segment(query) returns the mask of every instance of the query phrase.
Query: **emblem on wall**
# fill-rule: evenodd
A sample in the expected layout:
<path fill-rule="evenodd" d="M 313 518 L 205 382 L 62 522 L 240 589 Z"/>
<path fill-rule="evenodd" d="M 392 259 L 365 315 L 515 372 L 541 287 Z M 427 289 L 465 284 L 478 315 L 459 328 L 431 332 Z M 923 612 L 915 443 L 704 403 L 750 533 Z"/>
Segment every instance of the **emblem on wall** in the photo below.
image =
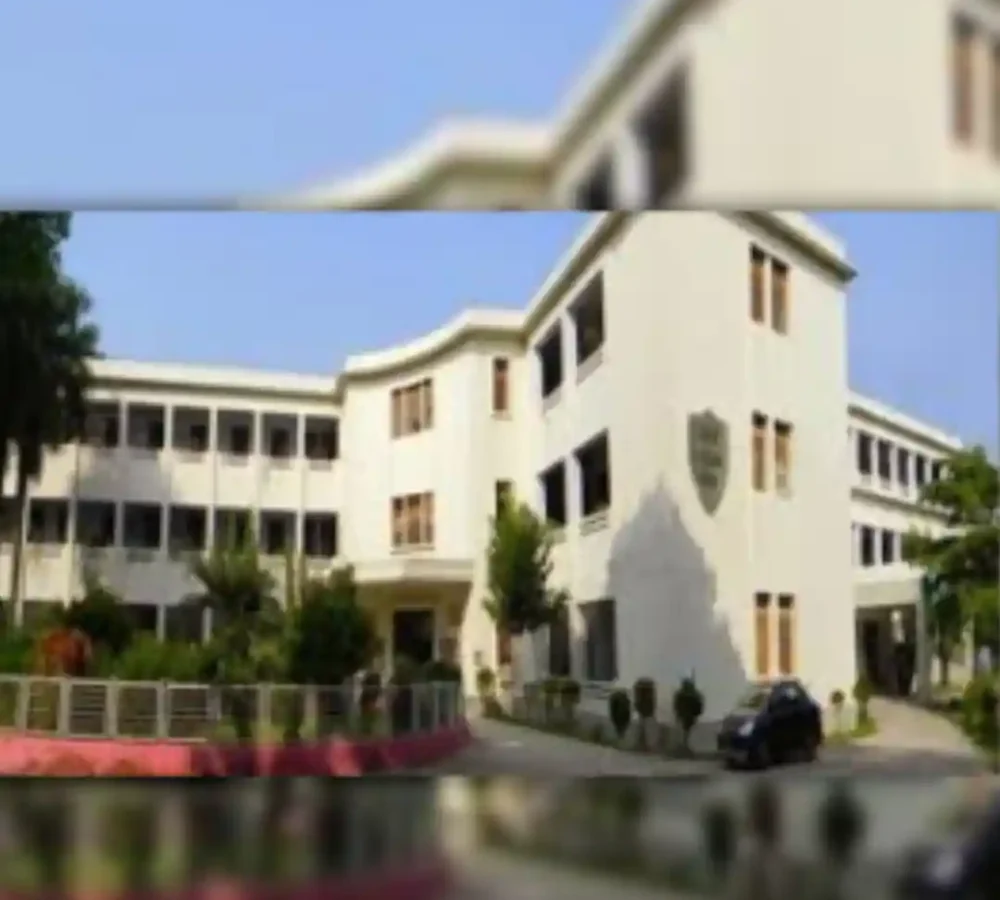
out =
<path fill-rule="evenodd" d="M 729 429 L 727 423 L 709 409 L 690 415 L 688 421 L 688 454 L 689 464 L 699 499 L 705 511 L 710 515 L 714 514 L 720 505 L 724 495 L 729 471 Z"/>

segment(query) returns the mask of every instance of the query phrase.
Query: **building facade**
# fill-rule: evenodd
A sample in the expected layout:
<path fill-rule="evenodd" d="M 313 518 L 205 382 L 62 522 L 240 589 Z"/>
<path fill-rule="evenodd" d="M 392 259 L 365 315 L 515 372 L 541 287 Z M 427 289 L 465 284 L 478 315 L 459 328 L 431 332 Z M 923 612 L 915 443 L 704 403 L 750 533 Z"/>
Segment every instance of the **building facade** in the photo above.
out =
<path fill-rule="evenodd" d="M 300 208 L 525 208 L 644 209 L 661 207 L 744 208 L 797 208 L 806 197 L 812 206 L 841 206 L 851 198 L 879 202 L 983 204 L 1000 193 L 1000 8 L 994 0 L 738 0 L 642 0 L 549 121 L 449 121 L 409 149 L 361 174 L 274 199 L 277 206 Z"/>
<path fill-rule="evenodd" d="M 846 302 L 853 271 L 839 243 L 798 213 L 688 213 L 596 215 L 523 311 L 472 310 L 408 345 L 349 358 L 338 376 L 310 377 L 109 361 L 98 361 L 85 441 L 52 452 L 30 495 L 22 595 L 38 605 L 79 595 L 85 572 L 95 571 L 143 613 L 145 626 L 162 634 L 200 634 L 211 623 L 185 621 L 177 603 L 193 590 L 189 557 L 252 525 L 266 562 L 280 581 L 290 553 L 303 555 L 314 574 L 350 561 L 385 642 L 385 667 L 399 655 L 460 661 L 471 688 L 477 667 L 505 665 L 509 648 L 483 609 L 490 521 L 503 499 L 516 495 L 542 513 L 555 530 L 553 585 L 569 592 L 568 615 L 543 638 L 548 670 L 602 684 L 649 676 L 668 686 L 694 670 L 713 714 L 720 711 L 755 677 L 798 672 L 821 697 L 852 684 L 856 669 L 855 606 L 903 608 L 912 598 L 913 575 L 893 562 L 901 588 L 852 563 L 851 524 L 904 531 L 919 509 L 882 495 L 880 450 L 867 450 L 867 474 L 858 474 L 846 435 L 893 435 L 895 473 L 903 446 L 930 459 L 954 446 L 924 427 L 849 393 L 846 366 Z M 0 584 L 10 583 L 11 502 L 7 497 Z"/>

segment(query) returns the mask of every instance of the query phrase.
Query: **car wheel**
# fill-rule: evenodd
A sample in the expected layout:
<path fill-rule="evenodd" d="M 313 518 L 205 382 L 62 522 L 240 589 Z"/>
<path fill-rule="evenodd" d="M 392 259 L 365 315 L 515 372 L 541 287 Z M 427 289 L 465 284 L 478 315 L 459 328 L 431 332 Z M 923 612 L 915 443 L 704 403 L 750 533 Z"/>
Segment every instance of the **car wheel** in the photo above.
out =
<path fill-rule="evenodd" d="M 808 763 L 816 761 L 818 754 L 818 747 L 819 743 L 815 735 L 810 734 L 805 738 L 803 750 L 803 761 Z"/>

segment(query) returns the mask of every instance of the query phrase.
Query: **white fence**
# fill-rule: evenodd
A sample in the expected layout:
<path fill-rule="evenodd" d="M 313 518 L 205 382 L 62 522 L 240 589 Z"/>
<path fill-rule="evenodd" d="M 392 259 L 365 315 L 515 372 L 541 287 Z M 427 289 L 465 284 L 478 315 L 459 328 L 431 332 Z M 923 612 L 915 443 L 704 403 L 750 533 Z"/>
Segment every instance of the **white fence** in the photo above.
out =
<path fill-rule="evenodd" d="M 233 738 L 236 719 L 248 720 L 256 739 L 275 740 L 296 735 L 304 739 L 337 735 L 375 735 L 429 732 L 456 725 L 464 713 L 464 699 L 457 683 L 422 683 L 406 686 L 385 685 L 376 695 L 367 695 L 357 681 L 338 686 L 314 686 L 263 684 L 232 686 L 166 682 L 140 682 L 78 678 L 0 675 L 0 729 L 74 737 L 142 738 L 208 740 Z"/>

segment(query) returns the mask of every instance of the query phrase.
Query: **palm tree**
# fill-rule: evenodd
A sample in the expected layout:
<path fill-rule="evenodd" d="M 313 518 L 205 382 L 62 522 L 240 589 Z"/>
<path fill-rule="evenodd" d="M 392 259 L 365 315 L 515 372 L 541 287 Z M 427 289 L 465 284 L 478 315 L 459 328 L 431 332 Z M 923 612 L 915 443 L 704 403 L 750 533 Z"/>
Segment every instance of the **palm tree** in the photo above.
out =
<path fill-rule="evenodd" d="M 189 605 L 212 610 L 214 624 L 212 641 L 213 653 L 208 676 L 217 684 L 239 686 L 252 684 L 262 677 L 276 677 L 280 654 L 273 652 L 284 636 L 284 617 L 279 603 L 275 598 L 276 583 L 271 574 L 261 566 L 256 539 L 251 533 L 243 541 L 217 544 L 209 554 L 196 560 L 191 569 L 192 576 L 200 583 L 201 591 L 186 601 Z M 239 740 L 249 740 L 252 736 L 252 706 L 244 692 L 237 690 L 230 696 L 233 721 Z"/>
<path fill-rule="evenodd" d="M 10 340 L 6 392 L 12 401 L 5 413 L 7 439 L 17 452 L 15 507 L 15 542 L 11 574 L 10 599 L 15 621 L 19 620 L 20 588 L 24 541 L 24 524 L 28 482 L 42 475 L 45 449 L 57 447 L 80 436 L 84 427 L 86 398 L 91 382 L 90 362 L 98 355 L 98 327 L 87 320 L 92 306 L 91 298 L 81 287 L 65 278 L 55 283 L 4 287 L 3 295 L 6 330 Z"/>

